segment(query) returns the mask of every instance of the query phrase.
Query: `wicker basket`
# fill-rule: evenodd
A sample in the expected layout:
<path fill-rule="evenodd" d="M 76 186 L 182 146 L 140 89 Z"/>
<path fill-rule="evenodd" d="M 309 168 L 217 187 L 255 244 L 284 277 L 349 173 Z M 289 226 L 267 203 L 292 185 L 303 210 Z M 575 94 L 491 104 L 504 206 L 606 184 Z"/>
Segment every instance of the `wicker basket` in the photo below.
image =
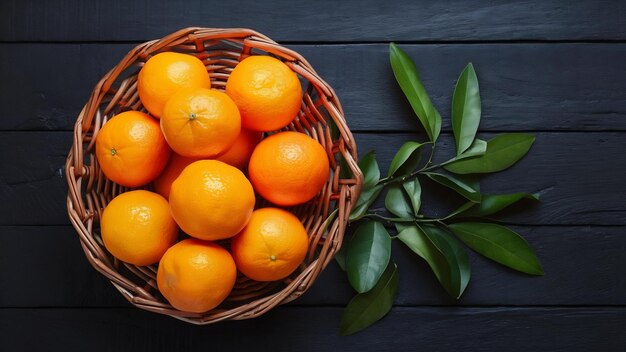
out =
<path fill-rule="evenodd" d="M 307 61 L 297 53 L 279 45 L 264 35 L 248 29 L 186 28 L 160 39 L 143 43 L 132 50 L 96 84 L 89 100 L 79 115 L 75 124 L 73 145 L 66 162 L 66 175 L 69 188 L 67 203 L 69 217 L 78 234 L 87 258 L 94 268 L 107 277 L 129 302 L 142 309 L 168 315 L 196 324 L 207 324 L 230 319 L 247 319 L 261 315 L 278 305 L 292 301 L 303 294 L 312 284 L 340 248 L 349 213 L 360 192 L 363 177 L 355 162 L 357 155 L 354 139 L 346 124 L 341 106 L 332 88 L 319 77 Z M 303 81 L 305 89 L 301 109 L 296 119 L 286 129 L 304 132 L 320 142 L 328 152 L 332 171 L 328 181 L 318 196 L 308 203 L 291 209 L 302 221 L 309 235 L 309 252 L 303 264 L 289 277 L 279 282 L 265 283 L 257 282 L 240 275 L 230 296 L 216 309 L 200 314 L 177 311 L 157 291 L 155 278 L 157 266 L 140 267 L 121 262 L 110 255 L 104 247 L 99 234 L 99 217 L 106 204 L 117 195 L 129 190 L 107 179 L 100 170 L 94 152 L 95 140 L 99 130 L 108 119 L 121 111 L 143 109 L 137 93 L 137 73 L 145 61 L 153 55 L 163 51 L 176 51 L 195 55 L 203 61 L 211 77 L 213 88 L 223 89 L 230 72 L 239 61 L 250 55 L 271 55 L 284 61 Z M 340 177 L 338 155 L 342 156 L 353 177 L 345 179 Z M 331 133 L 331 122 L 337 127 L 334 131 L 340 133 Z"/>

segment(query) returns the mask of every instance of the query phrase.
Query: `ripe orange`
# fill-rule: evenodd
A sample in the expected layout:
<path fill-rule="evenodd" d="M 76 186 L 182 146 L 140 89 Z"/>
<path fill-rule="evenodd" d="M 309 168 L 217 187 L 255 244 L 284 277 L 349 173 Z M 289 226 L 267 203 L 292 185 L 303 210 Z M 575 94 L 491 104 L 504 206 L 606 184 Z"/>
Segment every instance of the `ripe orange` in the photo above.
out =
<path fill-rule="evenodd" d="M 96 139 L 96 155 L 99 165 L 106 176 L 113 181 L 124 186 L 135 187 L 146 184 L 158 176 L 164 168 L 170 155 L 170 150 L 161 132 L 158 122 L 146 114 L 138 111 L 126 111 L 111 118 L 100 130 Z"/>
<path fill-rule="evenodd" d="M 276 208 L 263 208 L 254 211 L 248 224 L 241 233 L 234 237 L 231 246 L 231 252 L 239 270 L 249 278 L 259 281 L 273 281 L 282 279 L 290 275 L 303 261 L 308 250 L 308 237 L 305 229 L 299 219 L 290 212 Z"/>
<path fill-rule="evenodd" d="M 167 199 L 169 198 L 170 190 L 172 182 L 178 177 L 184 168 L 193 162 L 197 160 L 197 159 L 185 157 L 177 154 L 173 152 L 167 165 L 160 175 L 154 180 L 155 191 Z"/>
<path fill-rule="evenodd" d="M 247 223 L 252 213 L 255 202 L 254 191 L 249 181 L 239 169 L 216 160 L 201 160 L 192 163 L 184 169 L 178 178 L 172 183 L 169 198 L 171 213 L 178 224 L 186 233 L 194 237 L 205 240 L 215 240 L 228 238 L 237 234 Z"/>
<path fill-rule="evenodd" d="M 235 102 L 239 108 L 242 118 L 242 124 L 244 128 L 260 131 L 269 131 L 281 129 L 289 124 L 296 116 L 301 106 L 302 88 L 297 76 L 286 64 L 273 57 L 260 55 L 258 56 L 250 56 L 239 63 L 230 74 L 226 86 L 226 92 Z"/>
<path fill-rule="evenodd" d="M 157 283 L 159 290 L 173 307 L 186 312 L 201 313 L 212 309 L 219 305 L 230 293 L 235 283 L 236 277 L 236 266 L 229 252 L 215 243 L 192 239 L 186 239 L 176 244 L 167 251 L 160 262 L 157 273 Z"/>
<path fill-rule="evenodd" d="M 216 159 L 241 169 L 246 168 L 252 153 L 257 144 L 262 140 L 262 133 L 260 132 L 250 130 L 242 129 L 239 135 L 232 146 L 227 151 L 216 158 Z"/>
<path fill-rule="evenodd" d="M 153 56 L 143 66 L 138 75 L 138 83 L 137 87 L 140 99 L 145 108 L 155 117 L 160 118 L 166 102 L 172 95 L 182 88 L 211 88 L 210 76 L 201 60 L 191 55 L 172 52 L 164 52 Z"/>
<path fill-rule="evenodd" d="M 178 154 L 189 157 L 202 158 L 214 157 L 224 152 L 232 146 L 240 132 L 241 126 L 240 114 L 236 105 L 227 95 L 219 91 L 202 88 L 189 88 L 178 91 L 166 103 L 161 120 L 161 128 L 170 147 Z"/>
<path fill-rule="evenodd" d="M 256 191 L 267 200 L 280 206 L 290 206 L 303 203 L 313 198 L 323 187 L 329 177 L 329 162 L 327 154 L 323 147 L 316 141 L 304 134 L 296 132 L 282 132 L 266 138 L 255 148 L 250 160 L 248 170 L 250 179 Z"/>
<path fill-rule="evenodd" d="M 141 266 L 149 265 L 158 262 L 168 248 L 175 243 L 178 233 L 178 227 L 170 215 L 168 203 L 161 195 L 143 190 L 136 190 L 121 194 L 112 200 L 103 211 L 101 219 L 101 235 L 105 246 L 112 255 L 125 262 Z"/>

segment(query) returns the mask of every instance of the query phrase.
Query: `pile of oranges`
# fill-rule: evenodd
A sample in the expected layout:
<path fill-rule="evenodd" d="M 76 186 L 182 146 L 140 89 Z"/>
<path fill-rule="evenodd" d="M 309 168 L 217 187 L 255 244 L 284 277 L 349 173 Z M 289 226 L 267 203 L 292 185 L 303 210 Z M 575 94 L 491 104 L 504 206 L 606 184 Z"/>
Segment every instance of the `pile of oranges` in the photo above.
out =
<path fill-rule="evenodd" d="M 211 79 L 203 62 L 194 56 L 175 52 L 164 52 L 151 57 L 139 71 L 137 87 L 142 104 L 147 111 L 128 111 L 117 114 L 102 126 L 96 137 L 96 156 L 102 172 L 112 181 L 127 187 L 142 187 L 156 191 L 134 190 L 119 195 L 108 204 L 101 216 L 101 236 L 106 249 L 119 260 L 139 266 L 158 264 L 157 288 L 173 307 L 183 311 L 199 313 L 213 309 L 225 299 L 234 287 L 238 271 L 254 281 L 275 281 L 288 277 L 301 265 L 308 251 L 308 238 L 305 228 L 296 216 L 283 208 L 308 202 L 320 192 L 329 177 L 329 163 L 326 151 L 318 142 L 305 134 L 291 131 L 275 132 L 290 124 L 300 111 L 302 89 L 297 75 L 280 60 L 267 56 L 250 56 L 238 63 L 229 77 L 224 91 L 211 89 Z M 259 196 L 275 206 L 255 209 Z"/>

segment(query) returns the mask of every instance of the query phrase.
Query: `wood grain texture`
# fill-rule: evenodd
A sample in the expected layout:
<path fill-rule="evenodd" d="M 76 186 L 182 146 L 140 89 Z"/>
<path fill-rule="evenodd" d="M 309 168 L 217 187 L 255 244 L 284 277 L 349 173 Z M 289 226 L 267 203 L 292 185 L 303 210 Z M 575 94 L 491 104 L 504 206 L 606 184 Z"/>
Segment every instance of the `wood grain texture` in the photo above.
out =
<path fill-rule="evenodd" d="M 396 304 L 404 306 L 427 305 L 475 306 L 572 305 L 626 305 L 626 281 L 619 273 L 626 265 L 626 238 L 623 227 L 525 227 L 515 226 L 514 230 L 521 234 L 532 245 L 546 272 L 545 277 L 533 277 L 518 273 L 478 256 L 469 250 L 473 275 L 464 296 L 458 301 L 449 298 L 428 267 L 420 258 L 396 240 L 393 244 L 392 258 L 399 266 L 400 287 Z M 131 307 L 113 286 L 89 265 L 80 246 L 78 237 L 71 226 L 0 226 L 0 248 L 8 249 L 0 258 L 0 307 Z M 345 273 L 333 262 L 305 295 L 292 303 L 301 306 L 337 305 L 344 306 L 354 294 L 348 283 Z M 26 252 L 29 260 L 24 260 Z"/>
<path fill-rule="evenodd" d="M 169 1 L 156 4 L 148 0 L 84 1 L 34 1 L 6 0 L 0 4 L 0 41 L 44 41 L 143 40 L 157 38 L 180 28 L 192 25 L 208 27 L 251 27 L 279 40 L 296 41 L 386 41 L 390 39 L 407 41 L 438 40 L 560 40 L 625 39 L 626 29 L 623 24 L 624 3 L 619 1 L 567 2 L 553 0 L 536 2 L 528 1 L 500 1 L 496 3 L 473 0 L 459 0 L 443 2 L 433 0 L 416 2 L 408 0 L 399 1 L 392 4 L 375 1 L 319 1 L 301 2 L 296 6 L 288 0 L 266 2 L 238 1 Z"/>
<path fill-rule="evenodd" d="M 626 186 L 619 176 L 624 172 L 623 153 L 626 148 L 626 140 L 621 133 L 536 133 L 537 140 L 529 155 L 509 170 L 485 177 L 482 183 L 483 192 L 488 194 L 541 191 L 542 203 L 521 207 L 521 211 L 507 213 L 506 220 L 513 223 L 551 225 L 591 224 L 600 225 L 626 225 L 626 208 L 623 201 Z M 0 225 L 32 225 L 69 224 L 66 209 L 66 182 L 61 172 L 72 138 L 71 132 L 0 132 L 0 150 L 12 151 L 0 155 L 0 221 Z M 413 139 L 424 140 L 424 136 L 416 134 L 380 134 L 358 133 L 355 137 L 361 153 L 375 149 L 384 172 L 394 154 L 405 141 Z M 424 213 L 433 216 L 442 216 L 463 201 L 439 186 L 436 193 L 427 191 L 433 188 L 430 183 L 425 182 L 427 193 L 432 194 L 424 203 Z M 437 151 L 439 162 L 454 154 L 454 144 L 452 136 L 448 133 L 441 137 L 442 142 Z M 486 140 L 494 134 L 481 134 Z"/>
<path fill-rule="evenodd" d="M 521 1 L 437 0 L 383 2 L 371 0 L 319 1 L 154 1 L 143 0 L 79 1 L 2 0 L 0 10 L 0 150 L 0 286 L 0 351 L 54 350 L 137 351 L 231 350 L 368 351 L 625 351 L 626 283 L 622 270 L 626 265 L 626 218 L 623 152 L 626 148 L 626 21 L 626 2 L 615 0 L 583 1 Z M 136 44 L 191 25 L 214 27 L 251 27 L 303 54 L 338 94 L 362 153 L 375 148 L 384 170 L 403 141 L 425 138 L 389 69 L 387 42 L 396 41 L 415 61 L 427 89 L 444 119 L 440 160 L 453 154 L 454 145 L 448 120 L 454 83 L 463 67 L 471 61 L 477 69 L 483 103 L 482 138 L 488 138 L 498 131 L 533 131 L 538 135 L 534 149 L 519 165 L 501 174 L 487 177 L 482 184 L 484 192 L 543 191 L 541 204 L 527 203 L 503 215 L 535 249 L 547 276 L 531 277 L 508 270 L 469 251 L 474 276 L 460 302 L 449 299 L 425 263 L 398 242 L 393 243 L 393 258 L 400 270 L 400 291 L 391 314 L 373 327 L 353 337 L 338 337 L 341 312 L 353 293 L 343 272 L 333 262 L 305 296 L 258 319 L 199 327 L 131 307 L 109 283 L 87 263 L 65 211 L 66 186 L 61 169 L 71 142 L 72 125 L 96 82 Z M 432 183 L 423 181 L 426 213 L 437 217 L 461 202 L 450 192 L 433 190 Z"/>
<path fill-rule="evenodd" d="M 482 131 L 518 131 L 531 130 L 554 131 L 626 131 L 626 92 L 623 88 L 626 72 L 623 59 L 626 55 L 626 44 L 508 44 L 400 45 L 415 60 L 425 85 L 435 104 L 444 117 L 444 130 L 450 130 L 450 108 L 455 81 L 467 62 L 473 61 L 479 77 L 483 110 Z M 71 130 L 77 115 L 100 77 L 116 64 L 135 44 L 0 44 L 0 76 L 5 77 L 0 83 L 0 130 Z M 386 44 L 361 45 L 289 45 L 307 58 L 322 77 L 333 86 L 343 104 L 350 127 L 356 131 L 421 131 L 417 120 L 393 78 L 388 59 L 388 48 Z"/>
<path fill-rule="evenodd" d="M 68 132 L 45 133 L 41 132 L 21 132 L 17 133 L 2 133 L 0 140 L 0 148 L 6 148 L 10 153 L 1 153 L 0 158 L 0 206 L 1 211 L 7 211 L 1 218 L 0 223 L 23 224 L 69 224 L 66 207 L 67 185 L 63 174 L 64 166 L 72 141 L 72 134 Z"/>
<path fill-rule="evenodd" d="M 626 308 L 517 308 L 513 309 L 491 308 L 396 308 L 377 325 L 363 333 L 346 337 L 338 336 L 341 308 L 319 308 L 311 309 L 291 307 L 277 309 L 257 319 L 206 326 L 192 326 L 168 317 L 161 317 L 134 309 L 79 310 L 65 309 L 0 309 L 0 338 L 9 351 L 58 350 L 77 351 L 89 346 L 89 351 L 188 351 L 197 350 L 244 351 L 256 350 L 281 351 L 397 351 L 431 350 L 438 351 L 548 351 L 557 352 L 596 351 L 622 351 L 626 343 L 623 327 L 626 322 Z M 23 335 L 24 331 L 29 331 L 28 339 Z"/>

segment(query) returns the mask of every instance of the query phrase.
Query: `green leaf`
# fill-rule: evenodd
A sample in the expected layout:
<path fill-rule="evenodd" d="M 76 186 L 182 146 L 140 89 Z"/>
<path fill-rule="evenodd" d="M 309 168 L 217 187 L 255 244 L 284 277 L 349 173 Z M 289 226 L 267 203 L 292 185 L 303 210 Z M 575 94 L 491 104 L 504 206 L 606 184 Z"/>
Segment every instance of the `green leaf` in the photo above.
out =
<path fill-rule="evenodd" d="M 472 157 L 483 155 L 486 153 L 487 147 L 487 142 L 483 140 L 476 138 L 470 147 L 465 151 L 462 154 L 458 155 L 445 164 L 453 163 L 454 161 L 466 159 Z"/>
<path fill-rule="evenodd" d="M 440 283 L 444 286 L 448 292 L 454 291 L 450 281 L 450 268 L 444 256 L 428 238 L 422 230 L 422 229 L 414 225 L 411 226 L 403 225 L 401 227 L 397 227 L 399 232 L 397 238 L 406 245 L 410 249 L 426 261 L 437 278 Z"/>
<path fill-rule="evenodd" d="M 421 157 L 421 147 L 425 144 L 410 141 L 405 143 L 404 143 L 395 155 L 391 162 L 388 173 L 388 176 L 408 174 L 415 170 L 419 164 Z"/>
<path fill-rule="evenodd" d="M 390 43 L 390 61 L 394 75 L 398 83 L 429 137 L 430 141 L 436 141 L 439 135 L 441 127 L 441 116 L 434 107 L 420 79 L 414 63 L 407 54 L 393 43 Z"/>
<path fill-rule="evenodd" d="M 456 223 L 448 226 L 457 236 L 461 240 L 471 248 L 482 255 L 508 267 L 526 273 L 534 275 L 544 275 L 544 272 L 534 252 L 527 242 L 520 235 L 505 227 L 500 225 L 489 223 Z"/>
<path fill-rule="evenodd" d="M 345 261 L 347 246 L 348 238 L 346 233 L 343 243 L 335 255 L 335 259 L 340 268 L 345 272 Z M 328 217 L 325 222 L 326 224 L 324 228 L 324 234 L 328 228 L 331 224 L 334 219 L 338 214 L 338 209 L 335 209 Z"/>
<path fill-rule="evenodd" d="M 478 80 L 472 64 L 470 62 L 462 72 L 457 82 L 453 96 L 452 113 L 452 125 L 456 143 L 456 154 L 459 155 L 471 146 L 474 140 L 480 122 L 481 114 L 481 104 L 479 90 Z"/>
<path fill-rule="evenodd" d="M 360 160 L 358 164 L 364 176 L 363 188 L 367 189 L 371 188 L 377 184 L 380 178 L 380 172 L 378 164 L 375 158 L 375 151 L 370 151 Z"/>
<path fill-rule="evenodd" d="M 425 175 L 434 181 L 444 186 L 453 190 L 462 196 L 471 201 L 477 203 L 481 201 L 481 195 L 477 184 L 471 184 L 467 181 L 463 180 L 462 178 L 451 175 L 436 173 L 426 172 Z"/>
<path fill-rule="evenodd" d="M 364 329 L 373 324 L 382 318 L 391 310 L 398 288 L 399 278 L 396 264 L 390 263 L 378 282 L 370 292 L 357 294 L 348 304 L 342 316 L 341 325 L 341 335 L 349 335 Z"/>
<path fill-rule="evenodd" d="M 327 118 L 329 128 L 330 130 L 331 139 L 334 141 L 338 139 L 341 134 L 337 125 L 334 119 L 330 118 L 328 120 Z"/>
<path fill-rule="evenodd" d="M 403 183 L 403 187 L 407 193 L 410 199 L 412 206 L 414 215 L 418 215 L 420 209 L 421 203 L 421 186 L 419 181 L 417 177 L 416 177 L 411 180 L 407 181 Z"/>
<path fill-rule="evenodd" d="M 349 217 L 349 221 L 354 221 L 360 219 L 364 215 L 365 215 L 369 207 L 375 202 L 377 198 L 380 194 L 384 187 L 383 185 L 377 185 L 373 187 L 362 191 Z"/>
<path fill-rule="evenodd" d="M 372 289 L 383 273 L 389 262 L 391 250 L 391 239 L 389 234 L 385 228 L 380 222 L 372 221 L 367 221 L 360 225 L 355 232 L 347 248 L 346 266 L 349 282 L 356 291 L 360 293 L 366 292 Z"/>
<path fill-rule="evenodd" d="M 337 156 L 337 160 L 339 164 L 340 168 L 339 178 L 343 179 L 348 179 L 353 177 L 352 172 L 347 163 L 345 159 L 341 153 L 340 152 Z"/>
<path fill-rule="evenodd" d="M 462 213 L 463 216 L 467 216 L 480 217 L 494 214 L 519 201 L 523 199 L 528 199 L 538 201 L 539 199 L 539 194 L 516 193 L 511 194 L 493 195 L 483 195 L 482 198 L 481 203 L 477 204 L 467 203 L 472 205 L 472 207 Z"/>
<path fill-rule="evenodd" d="M 476 203 L 469 201 L 471 202 L 467 202 L 446 216 L 444 219 L 447 219 L 452 218 L 460 214 L 464 214 L 464 212 L 480 203 Z"/>
<path fill-rule="evenodd" d="M 401 218 L 412 218 L 414 213 L 410 204 L 410 200 L 408 196 L 400 185 L 395 184 L 390 186 L 389 187 L 385 200 L 385 205 L 386 209 L 393 214 Z"/>
<path fill-rule="evenodd" d="M 441 130 L 442 120 L 440 113 L 435 109 L 434 104 L 432 106 L 432 102 L 428 108 L 428 113 L 429 117 L 431 120 L 431 125 L 432 131 L 434 138 L 431 142 L 435 142 L 439 135 Z"/>
<path fill-rule="evenodd" d="M 461 242 L 454 237 L 449 235 L 444 237 L 445 238 L 454 251 L 454 255 L 457 261 L 459 266 L 460 278 L 460 283 L 459 292 L 457 298 L 460 298 L 469 283 L 471 275 L 471 266 L 469 258 Z M 445 233 L 448 234 L 447 230 Z"/>
<path fill-rule="evenodd" d="M 430 226 L 404 226 L 398 235 L 398 239 L 408 246 L 415 253 L 426 261 L 438 280 L 449 294 L 455 298 L 459 298 L 463 292 L 469 281 L 471 272 L 470 271 L 469 260 L 460 243 L 450 234 L 436 227 Z"/>
<path fill-rule="evenodd" d="M 341 248 L 340 249 L 335 255 L 335 259 L 341 270 L 346 271 L 346 260 L 347 244 L 343 243 Z"/>
<path fill-rule="evenodd" d="M 481 139 L 475 138 L 470 147 L 466 150 L 460 155 L 457 156 L 456 159 L 459 160 L 470 157 L 475 156 L 483 155 L 486 152 L 487 148 L 487 142 Z"/>
<path fill-rule="evenodd" d="M 458 299 L 463 293 L 469 282 L 471 274 L 471 269 L 469 259 L 461 244 L 448 232 L 438 227 L 425 225 L 421 228 L 429 239 L 444 256 L 450 269 L 450 286 L 448 292 L 454 297 Z"/>
<path fill-rule="evenodd" d="M 470 147 L 462 153 L 447 161 L 439 165 L 445 166 L 453 163 L 459 160 L 467 159 L 473 157 L 483 155 L 486 153 L 487 147 L 487 142 L 483 140 L 476 138 Z"/>
<path fill-rule="evenodd" d="M 412 223 L 409 223 L 395 222 L 394 225 L 395 228 L 398 233 L 402 232 L 402 231 L 408 227 L 413 226 L 415 226 L 410 224 Z"/>
<path fill-rule="evenodd" d="M 456 161 L 445 165 L 444 168 L 449 171 L 457 174 L 486 173 L 497 172 L 505 169 L 513 165 L 519 160 L 528 152 L 534 141 L 535 137 L 529 134 L 521 133 L 508 133 L 499 135 L 487 142 L 487 150 L 483 155 Z"/>

